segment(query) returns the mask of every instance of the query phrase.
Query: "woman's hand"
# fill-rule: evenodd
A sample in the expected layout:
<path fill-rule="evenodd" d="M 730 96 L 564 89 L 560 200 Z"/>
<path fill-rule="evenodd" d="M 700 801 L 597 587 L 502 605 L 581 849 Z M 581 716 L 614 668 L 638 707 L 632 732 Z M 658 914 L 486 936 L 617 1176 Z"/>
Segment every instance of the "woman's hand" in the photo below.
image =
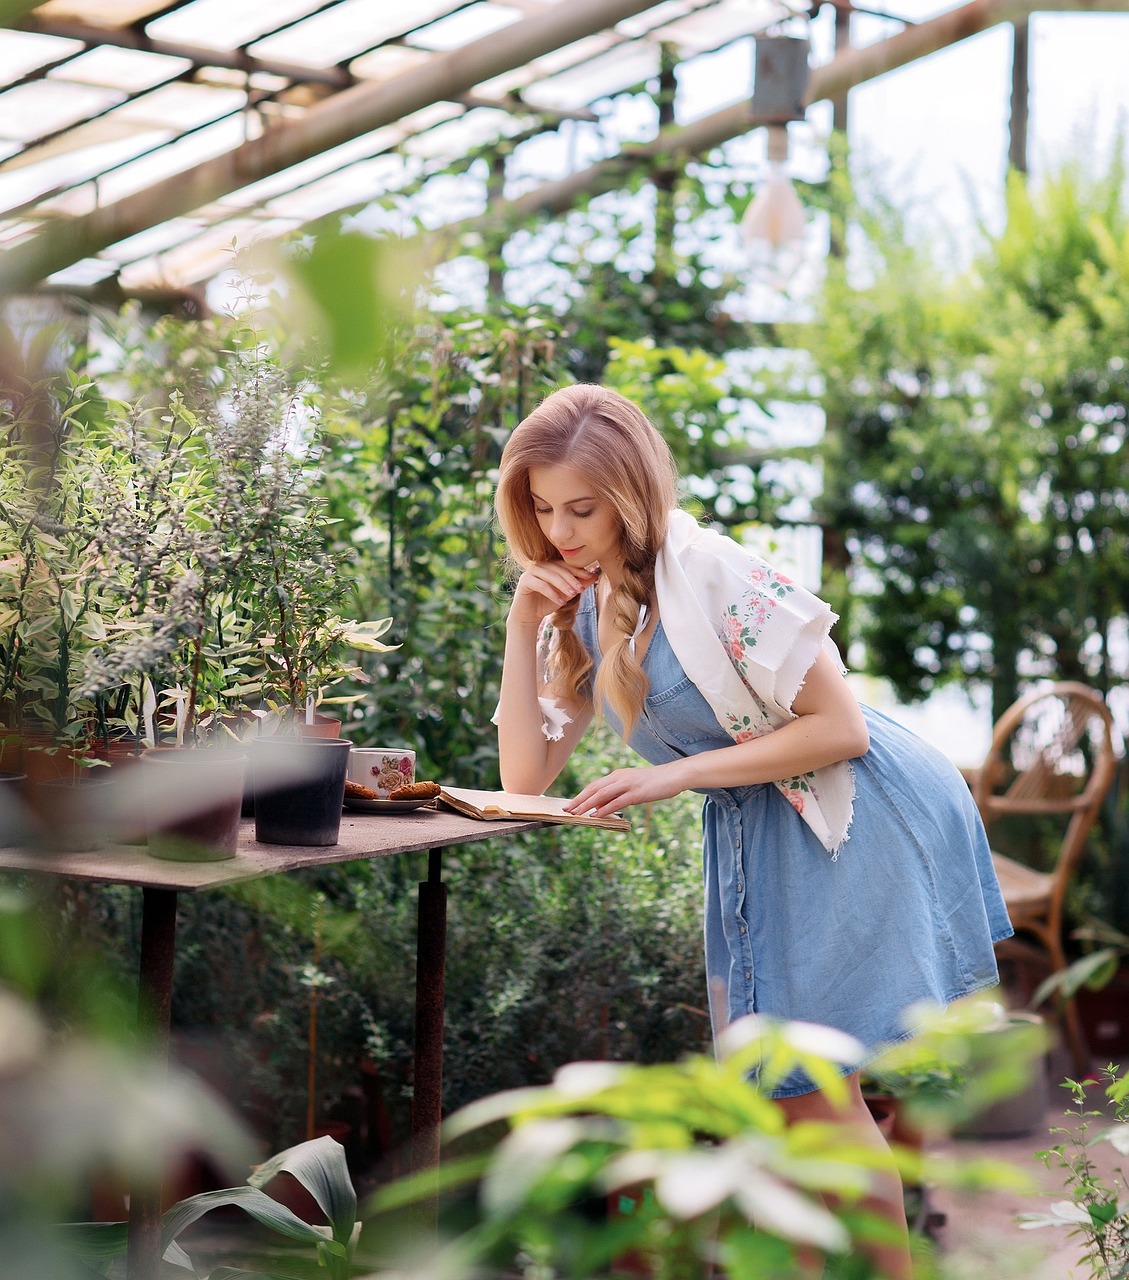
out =
<path fill-rule="evenodd" d="M 589 783 L 566 807 L 566 811 L 579 815 L 605 817 L 617 812 L 628 805 L 651 802 L 673 797 L 688 787 L 683 778 L 683 761 L 673 761 L 665 764 L 646 767 L 617 769 L 603 778 Z"/>
<path fill-rule="evenodd" d="M 508 615 L 508 621 L 518 625 L 538 627 L 545 618 L 573 599 L 598 579 L 598 572 L 582 568 L 573 569 L 562 561 L 533 563 L 520 575 Z"/>

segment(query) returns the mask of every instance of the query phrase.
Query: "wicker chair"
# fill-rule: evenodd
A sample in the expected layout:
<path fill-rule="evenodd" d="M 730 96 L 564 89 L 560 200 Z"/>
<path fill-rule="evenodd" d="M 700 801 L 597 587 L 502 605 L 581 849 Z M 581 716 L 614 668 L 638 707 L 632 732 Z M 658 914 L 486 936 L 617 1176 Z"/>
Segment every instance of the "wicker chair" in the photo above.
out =
<path fill-rule="evenodd" d="M 1058 843 L 1051 867 L 1044 871 L 993 851 L 993 858 L 1003 894 L 1017 937 L 1014 942 L 1000 944 L 1001 956 L 1017 943 L 1042 956 L 1053 974 L 1066 966 L 1063 938 L 1063 911 L 1068 886 L 1080 860 L 1088 836 L 1116 774 L 1117 764 L 1110 713 L 1100 693 L 1084 684 L 1067 682 L 1039 688 L 1016 701 L 996 722 L 988 755 L 972 781 L 974 798 L 991 839 L 998 822 L 1023 815 L 1046 818 Z M 1073 998 L 1062 1003 L 1064 1030 L 1077 1072 L 1089 1071 L 1089 1052 Z"/>

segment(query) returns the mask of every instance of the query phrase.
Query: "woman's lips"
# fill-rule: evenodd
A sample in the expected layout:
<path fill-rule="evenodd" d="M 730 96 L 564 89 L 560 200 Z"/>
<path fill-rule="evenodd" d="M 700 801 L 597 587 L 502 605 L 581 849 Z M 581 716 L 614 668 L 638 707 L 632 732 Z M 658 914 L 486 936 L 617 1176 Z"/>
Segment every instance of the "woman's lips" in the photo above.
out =
<path fill-rule="evenodd" d="M 570 558 L 579 555 L 583 549 L 581 546 L 576 548 L 557 548 L 562 556 L 563 557 Z"/>

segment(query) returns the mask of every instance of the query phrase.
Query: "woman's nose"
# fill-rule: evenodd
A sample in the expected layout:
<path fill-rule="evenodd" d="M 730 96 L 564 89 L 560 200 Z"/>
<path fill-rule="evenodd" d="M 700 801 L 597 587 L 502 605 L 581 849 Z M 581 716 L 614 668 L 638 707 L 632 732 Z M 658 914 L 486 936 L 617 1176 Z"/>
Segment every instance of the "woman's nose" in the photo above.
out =
<path fill-rule="evenodd" d="M 566 540 L 571 527 L 571 518 L 567 512 L 555 512 L 552 518 L 550 533 L 550 539 L 557 545 L 568 545 Z"/>

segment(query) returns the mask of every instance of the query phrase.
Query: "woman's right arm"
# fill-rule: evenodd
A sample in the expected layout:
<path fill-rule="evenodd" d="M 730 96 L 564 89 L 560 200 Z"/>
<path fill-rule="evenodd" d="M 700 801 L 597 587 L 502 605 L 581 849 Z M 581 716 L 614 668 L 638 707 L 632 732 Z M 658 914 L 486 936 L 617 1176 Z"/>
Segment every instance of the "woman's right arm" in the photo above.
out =
<path fill-rule="evenodd" d="M 544 620 L 596 579 L 596 574 L 571 569 L 562 562 L 535 564 L 524 571 L 518 582 L 506 623 L 506 642 L 497 722 L 501 779 L 504 790 L 521 794 L 542 794 L 557 777 L 592 718 L 591 706 L 566 702 L 562 707 L 570 718 L 559 741 L 551 741 L 545 738 L 539 698 L 548 692 L 542 687 L 537 654 L 539 636 Z"/>

